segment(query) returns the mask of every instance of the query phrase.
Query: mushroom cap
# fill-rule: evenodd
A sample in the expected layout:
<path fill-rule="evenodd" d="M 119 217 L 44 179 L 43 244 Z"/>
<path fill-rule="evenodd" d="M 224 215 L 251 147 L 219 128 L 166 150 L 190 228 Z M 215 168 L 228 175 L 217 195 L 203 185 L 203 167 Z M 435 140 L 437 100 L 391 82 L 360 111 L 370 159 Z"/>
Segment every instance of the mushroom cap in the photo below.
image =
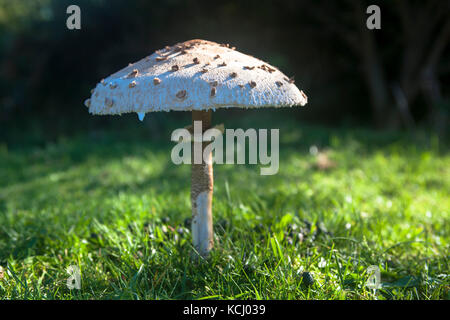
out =
<path fill-rule="evenodd" d="M 227 45 L 219 44 L 214 42 L 196 39 L 177 44 L 158 51 L 143 59 L 126 67 L 104 79 L 95 87 L 90 98 L 84 102 L 91 114 L 119 114 L 131 112 L 145 113 L 155 111 L 175 111 L 206 110 L 220 108 L 236 108 L 281 107 L 299 105 L 304 106 L 307 102 L 307 96 L 294 85 L 293 81 L 276 68 L 254 57 L 240 53 Z"/>

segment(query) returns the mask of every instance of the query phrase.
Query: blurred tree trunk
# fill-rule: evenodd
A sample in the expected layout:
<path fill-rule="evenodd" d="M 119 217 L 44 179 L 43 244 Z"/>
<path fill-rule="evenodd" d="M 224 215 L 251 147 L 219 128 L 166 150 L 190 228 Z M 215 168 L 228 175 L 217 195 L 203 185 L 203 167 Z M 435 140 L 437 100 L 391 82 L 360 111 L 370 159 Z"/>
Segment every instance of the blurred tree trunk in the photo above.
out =
<path fill-rule="evenodd" d="M 394 121 L 393 113 L 390 108 L 391 104 L 388 86 L 384 72 L 384 68 L 381 60 L 379 56 L 379 52 L 374 35 L 375 30 L 369 30 L 366 25 L 366 19 L 365 10 L 360 1 L 352 1 L 354 18 L 354 22 L 357 27 L 359 45 L 354 46 L 360 59 L 363 69 L 364 76 L 370 96 L 373 118 L 376 126 L 379 128 L 393 127 L 399 125 Z"/>
<path fill-rule="evenodd" d="M 446 21 L 446 22 L 443 28 L 437 37 L 427 60 L 421 74 L 421 88 L 429 106 L 429 120 L 432 126 L 442 135 L 445 131 L 448 120 L 448 113 L 440 107 L 443 103 L 443 97 L 442 97 L 440 81 L 436 70 L 438 62 L 443 53 L 444 49 L 448 45 L 450 36 L 450 19 Z"/>
<path fill-rule="evenodd" d="M 446 1 L 436 1 L 421 2 L 418 6 L 411 1 L 402 1 L 396 2 L 397 7 L 397 11 L 401 21 L 404 44 L 402 63 L 399 75 L 401 89 L 404 94 L 407 104 L 411 104 L 422 92 L 428 106 L 427 116 L 432 126 L 441 131 L 445 125 L 447 115 L 441 111 L 438 107 L 442 101 L 439 76 L 436 70 L 445 48 L 448 44 L 450 33 L 450 26 L 449 3 Z"/>

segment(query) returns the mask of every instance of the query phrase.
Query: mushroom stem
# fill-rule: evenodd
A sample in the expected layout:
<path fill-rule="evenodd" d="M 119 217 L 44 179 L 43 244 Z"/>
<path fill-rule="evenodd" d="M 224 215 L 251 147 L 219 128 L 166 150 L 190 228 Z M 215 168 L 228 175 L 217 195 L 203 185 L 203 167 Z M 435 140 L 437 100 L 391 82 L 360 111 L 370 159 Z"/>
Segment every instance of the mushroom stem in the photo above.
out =
<path fill-rule="evenodd" d="M 208 257 L 209 253 L 213 246 L 212 202 L 213 194 L 213 178 L 212 155 L 211 153 L 207 155 L 206 162 L 203 156 L 204 149 L 208 144 L 208 142 L 201 142 L 201 148 L 195 146 L 195 141 L 192 142 L 191 163 L 192 168 L 191 177 L 191 193 L 192 215 L 192 231 L 193 245 L 202 257 Z M 192 111 L 192 125 L 195 129 L 195 121 L 201 121 L 202 133 L 211 127 L 211 110 L 206 111 Z M 201 164 L 194 163 L 194 154 L 201 152 Z"/>

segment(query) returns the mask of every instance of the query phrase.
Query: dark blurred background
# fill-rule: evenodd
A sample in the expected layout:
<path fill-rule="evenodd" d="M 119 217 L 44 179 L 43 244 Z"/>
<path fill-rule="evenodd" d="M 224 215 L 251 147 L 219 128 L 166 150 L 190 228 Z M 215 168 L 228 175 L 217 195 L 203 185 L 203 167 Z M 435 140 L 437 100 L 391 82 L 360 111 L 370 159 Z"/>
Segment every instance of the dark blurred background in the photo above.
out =
<path fill-rule="evenodd" d="M 412 130 L 423 128 L 445 134 L 448 127 L 450 68 L 450 2 L 441 0 L 362 1 L 358 0 L 326 1 L 317 0 L 253 1 L 119 0 L 0 0 L 0 142 L 10 146 L 20 143 L 22 134 L 32 135 L 37 143 L 95 128 L 124 125 L 114 117 L 89 115 L 83 103 L 99 80 L 162 47 L 190 39 L 199 38 L 236 46 L 239 51 L 258 57 L 278 67 L 289 76 L 295 76 L 297 86 L 305 91 L 310 99 L 307 107 L 285 112 L 286 116 L 298 118 L 299 122 L 315 123 L 330 126 L 366 126 L 381 130 Z M 367 30 L 366 25 L 366 7 L 375 3 L 381 7 L 381 30 Z M 67 30 L 66 25 L 66 7 L 76 3 L 81 9 L 81 30 Z M 187 117 L 185 112 L 157 114 L 151 121 L 163 122 L 174 117 Z M 236 110 L 226 114 L 231 117 Z"/>

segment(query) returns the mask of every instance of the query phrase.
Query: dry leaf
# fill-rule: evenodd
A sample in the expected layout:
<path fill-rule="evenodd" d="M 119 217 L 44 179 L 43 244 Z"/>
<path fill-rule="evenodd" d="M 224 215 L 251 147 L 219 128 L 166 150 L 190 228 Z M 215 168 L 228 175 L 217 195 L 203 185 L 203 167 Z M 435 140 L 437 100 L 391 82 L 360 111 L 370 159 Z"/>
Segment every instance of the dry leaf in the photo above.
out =
<path fill-rule="evenodd" d="M 316 162 L 316 167 L 320 170 L 326 170 L 337 167 L 336 166 L 336 164 L 334 161 L 330 160 L 326 152 L 321 152 L 317 155 Z"/>

